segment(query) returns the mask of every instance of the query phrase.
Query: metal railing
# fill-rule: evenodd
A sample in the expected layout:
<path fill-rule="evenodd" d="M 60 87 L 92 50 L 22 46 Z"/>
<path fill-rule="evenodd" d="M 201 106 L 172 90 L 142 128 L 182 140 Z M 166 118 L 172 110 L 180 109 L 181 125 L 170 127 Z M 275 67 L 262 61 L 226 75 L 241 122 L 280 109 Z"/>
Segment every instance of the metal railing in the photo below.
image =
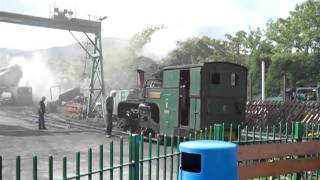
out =
<path fill-rule="evenodd" d="M 74 179 L 79 180 L 83 178 L 91 180 L 96 179 L 102 180 L 105 179 L 127 179 L 131 180 L 156 179 L 178 179 L 179 163 L 179 151 L 178 147 L 180 142 L 192 140 L 205 139 L 209 139 L 231 141 L 240 145 L 268 143 L 285 143 L 297 141 L 319 140 L 320 134 L 320 125 L 308 124 L 303 125 L 301 122 L 294 122 L 290 127 L 287 123 L 265 128 L 265 129 L 253 127 L 250 131 L 247 127 L 241 128 L 241 126 L 233 127 L 232 123 L 227 129 L 223 124 L 216 124 L 198 132 L 191 134 L 187 137 L 177 137 L 157 136 L 154 141 L 150 133 L 148 137 L 141 135 L 132 134 L 128 138 L 129 148 L 125 150 L 124 142 L 124 138 L 120 137 L 116 144 L 112 141 L 106 146 L 100 144 L 98 155 L 95 162 L 98 162 L 98 167 L 94 168 L 93 164 L 94 160 L 93 149 L 89 148 L 86 155 L 80 154 L 80 152 L 76 152 L 75 157 L 75 167 L 68 166 L 68 160 L 66 156 L 62 157 L 61 172 L 54 172 L 54 156 L 49 156 L 47 162 L 47 171 L 41 172 L 43 177 L 50 180 L 69 180 Z M 33 156 L 32 161 L 32 179 L 35 180 L 39 179 L 39 161 L 37 156 Z M 16 180 L 22 180 L 21 171 L 23 167 L 21 161 L 21 156 L 17 156 L 15 161 L 15 176 Z M 303 175 L 307 179 L 311 179 L 319 176 L 319 171 L 314 172 L 305 172 L 302 174 L 289 175 L 298 178 Z M 3 169 L 3 164 L 5 160 L 0 155 L 0 180 L 4 180 Z M 288 175 L 278 176 L 278 180 Z M 109 160 L 106 165 L 104 159 Z M 277 161 L 276 157 L 270 160 Z M 87 159 L 80 158 L 86 156 Z M 44 172 L 48 176 L 43 176 Z M 124 159 L 128 156 L 127 160 Z"/>

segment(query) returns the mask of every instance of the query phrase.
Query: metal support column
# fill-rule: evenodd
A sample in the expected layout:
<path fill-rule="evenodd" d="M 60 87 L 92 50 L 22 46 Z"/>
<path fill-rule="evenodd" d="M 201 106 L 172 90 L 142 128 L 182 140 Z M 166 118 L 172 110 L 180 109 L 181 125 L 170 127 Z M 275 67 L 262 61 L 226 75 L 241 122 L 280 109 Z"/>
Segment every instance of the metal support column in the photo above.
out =
<path fill-rule="evenodd" d="M 104 83 L 103 62 L 101 33 L 97 33 L 99 34 L 95 34 L 94 47 L 94 51 L 92 56 L 91 82 L 90 80 L 89 99 L 87 109 L 87 117 L 91 117 L 95 108 L 96 104 L 96 102 L 101 101 L 103 119 L 104 117 L 105 119 L 105 106 L 104 99 L 105 101 Z"/>

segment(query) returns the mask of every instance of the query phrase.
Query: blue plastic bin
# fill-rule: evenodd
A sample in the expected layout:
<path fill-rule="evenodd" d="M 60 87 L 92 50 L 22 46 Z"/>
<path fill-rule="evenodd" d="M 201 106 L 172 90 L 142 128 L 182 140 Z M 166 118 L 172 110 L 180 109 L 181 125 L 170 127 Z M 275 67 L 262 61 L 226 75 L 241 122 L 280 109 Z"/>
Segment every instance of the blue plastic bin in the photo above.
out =
<path fill-rule="evenodd" d="M 179 180 L 238 180 L 237 151 L 237 145 L 233 143 L 229 142 L 208 140 L 200 140 L 198 141 L 192 141 L 181 143 L 179 147 L 181 155 L 180 156 L 180 161 Z"/>

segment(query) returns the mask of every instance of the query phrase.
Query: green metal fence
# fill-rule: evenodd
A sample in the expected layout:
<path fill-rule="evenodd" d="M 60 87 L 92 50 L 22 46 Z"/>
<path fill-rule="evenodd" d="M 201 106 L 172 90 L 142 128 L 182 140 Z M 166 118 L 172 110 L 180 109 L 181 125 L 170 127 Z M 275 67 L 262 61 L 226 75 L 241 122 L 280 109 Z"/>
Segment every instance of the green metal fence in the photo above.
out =
<path fill-rule="evenodd" d="M 67 157 L 62 157 L 61 172 L 54 172 L 54 156 L 49 156 L 47 162 L 47 174 L 46 179 L 52 180 L 87 179 L 97 179 L 101 180 L 106 179 L 127 179 L 131 180 L 156 179 L 178 179 L 179 161 L 179 154 L 178 145 L 183 141 L 203 139 L 210 139 L 230 141 L 234 142 L 240 145 L 260 143 L 274 143 L 300 141 L 305 141 L 311 139 L 319 139 L 320 135 L 320 125 L 308 124 L 303 125 L 299 122 L 294 122 L 290 126 L 286 123 L 262 129 L 242 127 L 240 126 L 235 127 L 231 124 L 229 127 L 225 127 L 224 124 L 216 124 L 199 132 L 195 132 L 187 137 L 164 137 L 157 136 L 155 140 L 151 138 L 151 134 L 147 137 L 140 135 L 133 134 L 128 137 L 129 146 L 128 150 L 124 151 L 124 138 L 122 137 L 118 140 L 105 145 L 100 145 L 98 154 L 98 158 L 93 156 L 93 149 L 89 148 L 86 155 L 80 154 L 80 152 L 75 152 L 75 167 L 68 167 L 68 161 Z M 318 171 L 314 172 L 306 172 L 303 174 L 293 174 L 274 177 L 274 179 L 284 179 L 288 177 L 298 179 L 302 176 L 306 179 L 318 179 L 319 175 Z M 32 179 L 35 180 L 39 179 L 39 161 L 37 155 L 32 158 Z M 21 164 L 21 157 L 17 155 L 15 165 L 15 174 L 16 180 L 23 179 L 21 172 L 24 168 Z M 3 164 L 6 159 L 0 156 L 0 180 L 3 178 Z M 99 162 L 98 167 L 94 167 L 94 158 Z M 276 161 L 276 157 L 269 160 Z M 86 168 L 80 165 L 86 164 Z M 125 157 L 125 152 L 129 153 Z M 233 138 L 236 134 L 237 138 Z M 86 159 L 80 157 L 87 157 Z"/>

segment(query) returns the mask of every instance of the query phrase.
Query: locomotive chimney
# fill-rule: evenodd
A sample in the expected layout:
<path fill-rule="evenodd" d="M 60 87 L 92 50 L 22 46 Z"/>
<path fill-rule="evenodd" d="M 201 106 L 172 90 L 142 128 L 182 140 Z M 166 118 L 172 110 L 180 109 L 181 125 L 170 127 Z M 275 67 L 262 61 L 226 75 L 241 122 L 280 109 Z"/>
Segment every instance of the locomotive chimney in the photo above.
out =
<path fill-rule="evenodd" d="M 137 87 L 139 88 L 143 88 L 144 84 L 144 73 L 146 73 L 142 70 L 138 69 L 136 70 L 137 72 Z"/>

